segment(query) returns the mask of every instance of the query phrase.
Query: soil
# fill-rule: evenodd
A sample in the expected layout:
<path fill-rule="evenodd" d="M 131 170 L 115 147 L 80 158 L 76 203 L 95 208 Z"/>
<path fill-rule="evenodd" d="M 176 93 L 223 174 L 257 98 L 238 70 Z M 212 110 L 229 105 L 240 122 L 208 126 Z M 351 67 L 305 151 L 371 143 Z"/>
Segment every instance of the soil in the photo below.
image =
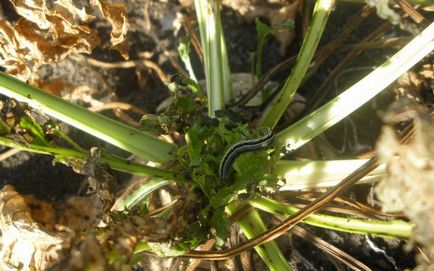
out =
<path fill-rule="evenodd" d="M 48 65 L 40 70 L 40 77 L 44 80 L 60 77 L 66 80 L 98 89 L 101 100 L 116 100 L 132 104 L 148 112 L 154 112 L 159 103 L 168 96 L 168 91 L 155 74 L 143 69 L 105 69 L 91 66 L 68 59 L 61 63 Z M 71 168 L 59 163 L 53 163 L 52 157 L 21 152 L 0 162 L 0 187 L 11 183 L 20 193 L 33 195 L 38 198 L 51 201 L 60 201 L 78 192 L 83 176 L 75 173 Z M 405 249 L 406 242 L 392 239 L 354 235 L 306 227 L 325 240 L 345 251 L 374 270 L 401 270 L 414 267 L 414 253 Z M 390 101 L 390 95 L 384 94 L 362 108 L 351 117 L 325 133 L 332 145 L 343 155 L 353 155 L 373 149 L 377 137 L 381 126 L 377 111 L 383 110 Z M 250 72 L 249 52 L 254 52 L 256 45 L 256 33 L 254 24 L 245 22 L 234 10 L 223 9 L 223 27 L 225 31 L 232 72 Z M 144 22 L 141 14 L 136 7 L 143 5 L 144 1 L 127 1 L 130 18 L 134 21 L 129 37 L 129 53 L 133 60 L 140 52 L 149 51 L 154 53 L 153 60 L 161 66 L 163 70 L 169 74 L 178 72 L 157 48 L 156 40 L 152 38 L 142 29 Z M 290 249 L 285 251 L 287 257 L 293 259 L 299 270 L 350 270 L 301 238 L 292 237 Z M 383 62 L 395 50 L 390 48 L 370 50 L 353 61 L 348 69 L 348 74 L 340 78 L 335 89 L 329 93 L 333 97 L 347 85 L 364 76 L 372 66 Z M 346 4 L 339 2 L 328 23 L 322 45 L 334 38 L 344 24 L 361 6 L 354 4 Z M 299 93 L 309 99 L 332 69 L 344 56 L 345 52 L 335 52 L 304 85 Z M 295 54 L 300 46 L 300 29 L 297 37 L 282 57 L 279 53 L 279 43 L 273 38 L 268 39 L 265 45 L 263 67 L 267 70 L 286 58 Z M 174 51 L 181 33 L 174 39 L 171 30 L 162 30 L 161 19 L 151 18 L 152 26 L 159 40 L 167 42 L 165 50 Z M 351 37 L 351 42 L 358 42 L 383 21 L 373 15 Z M 113 147 L 103 144 L 91 136 L 69 128 L 71 136 L 85 147 L 100 146 L 114 150 Z M 118 53 L 107 49 L 99 48 L 89 57 L 108 62 L 123 61 Z M 117 174 L 117 178 L 123 184 L 128 183 L 132 177 L 126 174 Z M 177 5 L 169 3 L 161 3 L 163 9 L 166 4 L 168 9 L 180 9 Z M 196 58 L 193 58 L 199 76 L 203 76 Z M 283 80 L 289 72 L 284 72 L 275 80 Z M 360 196 L 360 192 L 348 192 L 350 196 Z M 369 187 L 360 190 L 368 197 Z M 118 154 L 127 155 L 121 151 L 115 150 Z M 96 23 L 95 27 L 107 27 Z M 7 150 L 0 146 L 0 152 Z M 136 120 L 141 116 L 132 115 Z"/>

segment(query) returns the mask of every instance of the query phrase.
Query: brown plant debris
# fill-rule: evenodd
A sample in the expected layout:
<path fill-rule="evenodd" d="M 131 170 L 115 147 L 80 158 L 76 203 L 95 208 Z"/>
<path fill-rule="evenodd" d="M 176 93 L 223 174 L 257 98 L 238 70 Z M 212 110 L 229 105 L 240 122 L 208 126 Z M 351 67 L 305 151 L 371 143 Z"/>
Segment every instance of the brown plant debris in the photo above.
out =
<path fill-rule="evenodd" d="M 434 193 L 434 123 L 430 115 L 423 110 L 420 106 L 416 106 L 405 99 L 395 103 L 390 111 L 385 117 L 385 122 L 389 124 L 383 128 L 382 134 L 378 143 L 377 150 L 382 162 L 387 163 L 388 175 L 376 188 L 376 193 L 378 197 L 382 202 L 383 210 L 387 212 L 394 211 L 401 211 L 416 225 L 413 231 L 413 236 L 414 240 L 426 248 L 430 257 L 434 256 L 434 235 L 432 230 L 434 227 L 434 199 L 432 196 Z M 414 137 L 411 143 L 404 145 L 400 144 L 393 126 L 402 121 L 408 121 L 412 120 L 414 128 Z M 419 266 L 414 270 L 432 270 L 434 263 L 430 262 L 423 262 L 419 259 Z"/>
<path fill-rule="evenodd" d="M 122 56 L 128 57 L 125 47 L 126 35 L 128 28 L 125 7 L 121 4 L 112 4 L 105 1 L 91 0 L 91 3 L 84 1 L 61 0 L 57 1 L 51 0 L 10 0 L 21 18 L 12 24 L 4 19 L 0 20 L 0 65 L 5 67 L 8 73 L 25 80 L 31 79 L 32 73 L 44 64 L 59 62 L 71 54 L 85 53 L 90 54 L 95 47 L 100 43 L 98 33 L 86 24 L 96 16 L 92 13 L 98 10 L 103 14 L 103 18 L 107 20 L 112 26 L 111 38 L 112 48 L 119 50 Z"/>
<path fill-rule="evenodd" d="M 70 234 L 66 232 L 52 232 L 49 227 L 45 228 L 42 223 L 38 223 L 37 219 L 42 222 L 51 224 L 54 216 L 53 209 L 48 204 L 41 203 L 34 199 L 27 199 L 16 192 L 12 186 L 6 185 L 0 192 L 0 218 L 1 242 L 0 257 L 1 261 L 0 265 L 2 270 L 45 270 L 49 264 L 61 258 L 61 250 L 69 241 Z M 35 206 L 38 212 L 32 210 L 31 206 Z"/>
<path fill-rule="evenodd" d="M 104 1 L 94 0 L 90 0 L 91 4 L 97 7 L 102 14 L 105 19 L 110 23 L 112 27 L 111 36 L 111 40 L 112 48 L 118 50 L 125 59 L 129 59 L 129 56 L 125 46 L 126 36 L 128 29 L 128 20 L 126 16 L 126 12 L 124 4 L 111 3 Z"/>
<path fill-rule="evenodd" d="M 0 237 L 0 270 L 104 270 L 131 270 L 131 258 L 139 241 L 144 241 L 164 249 L 171 247 L 171 240 L 179 235 L 192 220 L 191 205 L 195 203 L 191 198 L 179 199 L 165 217 L 147 216 L 131 211 L 127 214 L 108 212 L 113 202 L 112 186 L 113 177 L 100 168 L 95 168 L 95 178 L 91 177 L 86 178 L 90 186 L 97 183 L 97 188 L 84 196 L 74 196 L 69 198 L 66 203 L 53 205 L 30 196 L 20 195 L 11 185 L 6 185 L 0 192 L 0 229 L 2 233 Z"/>

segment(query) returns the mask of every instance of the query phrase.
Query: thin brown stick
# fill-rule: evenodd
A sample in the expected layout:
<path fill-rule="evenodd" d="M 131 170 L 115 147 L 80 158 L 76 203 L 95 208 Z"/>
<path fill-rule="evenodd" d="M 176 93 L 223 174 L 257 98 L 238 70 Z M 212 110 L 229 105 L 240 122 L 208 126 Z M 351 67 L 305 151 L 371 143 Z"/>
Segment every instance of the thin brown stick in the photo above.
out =
<path fill-rule="evenodd" d="M 77 56 L 71 56 L 71 58 L 77 61 L 84 61 L 91 65 L 96 66 L 102 68 L 112 69 L 117 68 L 131 68 L 138 67 L 142 65 L 155 71 L 160 79 L 164 84 L 168 84 L 169 80 L 167 76 L 163 71 L 157 64 L 150 60 L 145 59 L 131 60 L 127 61 L 113 62 L 112 63 L 100 61 L 89 57 Z"/>
<path fill-rule="evenodd" d="M 324 207 L 323 210 L 326 211 L 339 214 L 351 215 L 354 216 L 367 218 L 388 217 L 400 218 L 405 217 L 403 213 L 399 212 L 389 213 L 385 213 L 379 210 L 375 209 L 356 201 L 352 201 L 338 196 L 333 201 L 347 205 L 347 207 L 337 206 L 332 206 Z M 296 203 L 288 201 L 284 201 L 291 205 L 298 208 L 303 208 L 307 205 L 304 203 Z M 315 199 L 314 198 L 307 199 L 311 201 Z"/>
<path fill-rule="evenodd" d="M 424 21 L 426 21 L 425 20 L 424 16 L 417 11 L 412 5 L 405 0 L 396 0 L 396 1 L 403 11 L 410 16 L 410 18 L 418 24 Z"/>
<path fill-rule="evenodd" d="M 186 271 L 192 271 L 196 270 L 196 269 L 200 264 L 203 260 L 204 259 L 194 259 L 189 266 Z M 214 246 L 216 242 L 215 239 L 208 239 L 203 246 L 203 250 L 206 251 L 207 251 L 211 250 L 213 246 Z"/>
<path fill-rule="evenodd" d="M 22 150 L 16 149 L 10 149 L 4 152 L 0 153 L 0 161 L 2 161 L 20 152 Z"/>
<path fill-rule="evenodd" d="M 346 265 L 353 270 L 358 271 L 372 271 L 372 269 L 367 266 L 344 251 L 321 239 L 303 228 L 299 226 L 295 225 L 292 229 L 292 233 L 310 242 L 322 251 L 332 256 L 340 261 Z"/>
<path fill-rule="evenodd" d="M 113 112 L 120 120 L 129 125 L 136 128 L 140 127 L 140 123 L 134 119 L 132 118 L 121 110 L 117 108 L 116 107 L 113 111 Z"/>
<path fill-rule="evenodd" d="M 411 39 L 409 38 L 400 38 L 396 37 L 398 38 L 392 38 L 376 41 L 361 43 L 354 44 L 350 45 L 348 45 L 344 48 L 341 48 L 341 50 L 352 50 L 356 49 L 361 50 L 373 49 L 382 48 L 393 46 L 402 46 L 408 43 Z"/>
<path fill-rule="evenodd" d="M 140 108 L 131 104 L 120 102 L 108 102 L 107 104 L 106 102 L 103 106 L 99 107 L 93 107 L 87 108 L 91 111 L 94 112 L 105 111 L 103 110 L 118 109 L 127 111 L 131 111 L 139 114 L 142 115 L 146 114 L 146 112 Z"/>
<path fill-rule="evenodd" d="M 354 200 L 349 199 L 342 197 L 337 197 L 334 201 L 340 202 L 358 209 L 366 213 L 372 214 L 376 216 L 389 217 L 404 217 L 404 214 L 401 212 L 392 212 L 386 213 L 366 205 Z"/>
<path fill-rule="evenodd" d="M 305 114 L 314 110 L 321 104 L 324 98 L 327 93 L 326 89 L 327 90 L 335 79 L 348 64 L 348 63 L 362 52 L 361 48 L 351 51 L 346 55 L 344 59 L 340 61 L 338 65 L 332 71 L 327 78 L 321 85 L 316 92 L 313 98 L 310 99 L 310 103 L 307 105 L 305 111 L 301 114 Z M 370 42 L 374 40 L 384 33 L 391 26 L 389 22 L 386 22 L 362 40 L 361 44 L 368 42 Z"/>
<path fill-rule="evenodd" d="M 352 209 L 341 207 L 327 206 L 322 208 L 322 211 L 343 215 L 349 215 L 361 218 L 366 218 L 364 219 L 371 218 L 373 217 L 360 212 L 359 210 Z M 307 205 L 305 204 L 292 204 L 290 205 L 300 209 L 305 207 Z"/>
<path fill-rule="evenodd" d="M 176 204 L 177 201 L 178 203 L 178 199 L 176 199 L 161 207 L 151 211 L 144 216 L 146 217 L 150 217 L 155 216 L 159 214 L 169 208 L 170 208 Z"/>

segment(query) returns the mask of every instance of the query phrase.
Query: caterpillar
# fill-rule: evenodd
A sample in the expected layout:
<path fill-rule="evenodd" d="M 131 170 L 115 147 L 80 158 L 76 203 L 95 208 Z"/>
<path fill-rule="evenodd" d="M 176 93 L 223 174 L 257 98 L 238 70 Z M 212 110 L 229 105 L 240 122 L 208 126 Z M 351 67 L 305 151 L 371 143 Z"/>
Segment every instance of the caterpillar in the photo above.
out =
<path fill-rule="evenodd" d="M 243 153 L 263 150 L 269 147 L 274 141 L 275 137 L 273 132 L 269 127 L 263 127 L 259 129 L 260 137 L 252 139 L 240 141 L 230 146 L 224 155 L 220 163 L 219 172 L 219 176 L 222 181 L 225 181 L 228 177 L 230 169 L 236 158 Z"/>

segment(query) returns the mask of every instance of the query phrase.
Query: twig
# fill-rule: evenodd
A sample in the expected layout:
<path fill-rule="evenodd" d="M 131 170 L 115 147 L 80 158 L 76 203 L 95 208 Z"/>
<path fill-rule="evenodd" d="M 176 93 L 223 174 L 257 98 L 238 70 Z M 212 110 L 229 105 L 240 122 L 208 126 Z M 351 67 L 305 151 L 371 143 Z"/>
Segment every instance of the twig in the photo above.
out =
<path fill-rule="evenodd" d="M 406 13 L 418 24 L 424 21 L 426 21 L 425 20 L 424 16 L 419 13 L 414 7 L 405 0 L 396 0 L 396 1 L 398 4 L 403 10 Z"/>
<path fill-rule="evenodd" d="M 196 270 L 197 267 L 201 264 L 202 260 L 203 259 L 194 259 L 189 266 L 186 271 L 192 271 Z M 208 239 L 203 246 L 203 250 L 206 251 L 207 251 L 211 250 L 213 246 L 214 246 L 216 242 L 215 239 Z"/>
<path fill-rule="evenodd" d="M 89 110 L 93 112 L 97 112 L 112 109 L 129 110 L 131 111 L 141 115 L 145 115 L 147 113 L 146 112 L 138 107 L 131 104 L 120 102 L 109 102 L 102 105 L 103 106 L 95 107 L 96 106 L 88 108 Z"/>
<path fill-rule="evenodd" d="M 300 114 L 304 115 L 316 109 L 323 100 L 325 96 L 328 92 L 326 90 L 348 63 L 354 58 L 359 55 L 362 51 L 361 49 L 357 49 L 349 52 L 341 62 L 337 65 L 318 89 L 313 97 L 305 108 L 305 110 Z M 365 38 L 363 40 L 361 43 L 369 42 L 374 40 L 384 33 L 387 29 L 391 26 L 390 23 L 386 22 Z"/>
<path fill-rule="evenodd" d="M 96 66 L 102 68 L 112 69 L 117 68 L 133 68 L 142 65 L 155 71 L 160 79 L 164 84 L 168 84 L 169 80 L 167 76 L 157 64 L 152 61 L 145 59 L 134 60 L 115 62 L 110 63 L 101 61 L 88 57 L 84 57 L 80 55 L 79 56 L 71 56 L 71 58 L 77 61 L 84 61 L 91 65 Z"/>
<path fill-rule="evenodd" d="M 0 161 L 2 161 L 20 152 L 21 152 L 21 150 L 13 148 L 14 149 L 10 149 L 2 153 L 0 153 Z"/>
<path fill-rule="evenodd" d="M 391 38 L 377 41 L 367 42 L 363 42 L 346 46 L 345 48 L 341 48 L 341 50 L 347 50 L 362 49 L 360 50 L 369 49 L 382 48 L 390 46 L 396 46 L 401 45 L 401 46 L 406 44 L 412 39 L 408 38 L 400 38 L 396 37 L 398 38 Z"/>
<path fill-rule="evenodd" d="M 310 242 L 322 251 L 334 257 L 346 265 L 353 270 L 360 271 L 372 271 L 372 269 L 367 266 L 344 251 L 336 247 L 314 235 L 309 232 L 303 228 L 299 226 L 295 225 L 292 229 L 292 233 Z"/>

